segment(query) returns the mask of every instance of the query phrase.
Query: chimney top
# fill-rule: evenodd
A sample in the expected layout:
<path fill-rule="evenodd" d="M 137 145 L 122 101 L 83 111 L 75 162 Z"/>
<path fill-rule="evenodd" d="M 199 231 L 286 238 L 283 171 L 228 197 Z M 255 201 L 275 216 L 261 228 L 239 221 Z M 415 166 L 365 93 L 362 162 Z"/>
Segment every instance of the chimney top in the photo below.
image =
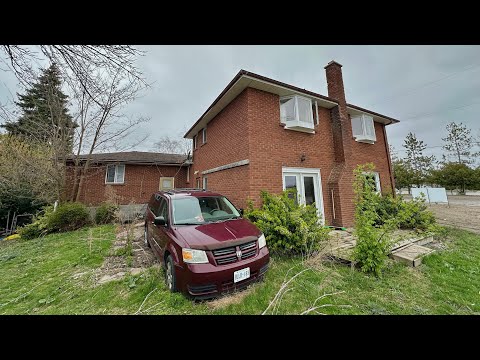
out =
<path fill-rule="evenodd" d="M 325 69 L 330 66 L 335 64 L 336 65 L 340 67 L 341 67 L 343 66 L 339 63 L 333 60 L 331 61 L 324 67 Z"/>

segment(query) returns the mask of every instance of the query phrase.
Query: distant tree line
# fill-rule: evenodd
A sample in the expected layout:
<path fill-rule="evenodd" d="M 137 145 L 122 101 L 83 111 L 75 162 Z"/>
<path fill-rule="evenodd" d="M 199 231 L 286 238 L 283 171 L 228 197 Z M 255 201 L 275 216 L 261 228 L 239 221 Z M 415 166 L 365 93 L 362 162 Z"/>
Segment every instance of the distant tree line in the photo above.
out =
<path fill-rule="evenodd" d="M 425 151 L 428 147 L 424 141 L 417 138 L 415 134 L 410 132 L 405 139 L 403 145 L 405 155 L 401 157 L 397 155 L 395 149 L 391 148 L 392 161 L 396 187 L 398 189 L 408 188 L 410 193 L 411 187 L 434 186 L 444 187 L 448 190 L 458 190 L 461 194 L 468 190 L 480 190 L 480 166 L 478 160 L 480 156 L 480 135 L 476 138 L 468 127 L 461 123 L 452 122 L 446 125 L 446 136 L 442 138 L 443 143 L 442 148 L 443 152 L 441 160 L 437 160 L 434 155 L 429 156 L 425 155 Z"/>

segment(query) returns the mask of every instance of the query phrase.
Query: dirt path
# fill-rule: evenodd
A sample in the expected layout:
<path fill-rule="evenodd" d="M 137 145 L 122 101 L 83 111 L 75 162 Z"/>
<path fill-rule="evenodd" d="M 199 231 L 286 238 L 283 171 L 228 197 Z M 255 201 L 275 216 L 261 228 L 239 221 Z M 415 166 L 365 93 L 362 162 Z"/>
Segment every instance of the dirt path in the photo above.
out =
<path fill-rule="evenodd" d="M 480 234 L 480 202 L 476 202 L 470 199 L 466 199 L 464 203 L 460 205 L 461 199 L 455 199 L 455 202 L 450 201 L 450 205 L 440 204 L 433 204 L 429 205 L 429 208 L 435 215 L 439 224 L 444 225 L 448 225 Z M 474 196 L 469 196 L 466 198 L 471 198 Z"/>
<path fill-rule="evenodd" d="M 110 256 L 107 256 L 103 264 L 96 272 L 96 283 L 99 285 L 111 281 L 121 279 L 127 274 L 136 275 L 142 272 L 153 265 L 158 263 L 151 250 L 144 245 L 143 236 L 143 222 L 134 225 L 122 226 L 117 229 L 116 241 L 113 245 Z"/>

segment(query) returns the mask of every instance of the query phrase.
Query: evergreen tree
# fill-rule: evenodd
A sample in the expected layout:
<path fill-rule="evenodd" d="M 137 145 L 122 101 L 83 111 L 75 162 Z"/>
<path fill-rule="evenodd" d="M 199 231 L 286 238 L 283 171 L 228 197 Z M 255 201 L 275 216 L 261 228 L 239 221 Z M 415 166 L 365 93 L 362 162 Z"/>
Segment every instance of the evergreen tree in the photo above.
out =
<path fill-rule="evenodd" d="M 27 89 L 25 94 L 18 94 L 18 100 L 16 104 L 22 112 L 17 121 L 9 122 L 1 126 L 5 128 L 9 134 L 20 136 L 28 139 L 46 142 L 60 146 L 65 153 L 71 153 L 73 145 L 74 128 L 77 126 L 68 112 L 68 97 L 61 91 L 62 83 L 58 67 L 53 63 L 49 68 L 43 70 L 36 83 L 33 84 L 31 88 Z"/>
<path fill-rule="evenodd" d="M 404 164 L 406 167 L 407 172 L 411 173 L 410 179 L 411 183 L 419 186 L 424 184 L 427 180 L 431 171 L 433 170 L 433 165 L 435 160 L 435 156 L 425 156 L 423 153 L 427 146 L 422 140 L 418 140 L 414 134 L 410 132 L 405 139 L 403 146 L 406 150 L 406 157 L 404 160 Z"/>
<path fill-rule="evenodd" d="M 442 148 L 447 151 L 447 156 L 442 157 L 446 164 L 448 159 L 453 159 L 454 162 L 467 165 L 475 162 L 476 157 L 480 155 L 479 153 L 475 153 L 472 149 L 475 144 L 475 140 L 471 134 L 471 130 L 461 123 L 450 122 L 446 127 L 448 133 L 447 137 L 442 139 L 445 143 Z"/>

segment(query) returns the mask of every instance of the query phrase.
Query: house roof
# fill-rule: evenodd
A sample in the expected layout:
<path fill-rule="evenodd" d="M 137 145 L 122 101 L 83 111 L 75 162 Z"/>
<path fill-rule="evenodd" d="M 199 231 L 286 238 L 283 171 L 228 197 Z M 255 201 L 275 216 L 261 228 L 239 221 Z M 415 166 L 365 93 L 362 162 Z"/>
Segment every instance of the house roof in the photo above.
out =
<path fill-rule="evenodd" d="M 152 152 L 128 151 L 130 152 L 101 153 L 93 154 L 91 156 L 92 162 L 97 163 L 107 163 L 116 162 L 135 164 L 140 164 L 151 165 L 155 164 L 168 165 L 180 165 L 187 160 L 187 156 L 180 154 L 171 154 Z M 84 154 L 79 157 L 81 161 L 86 161 L 88 155 Z"/>
<path fill-rule="evenodd" d="M 320 106 L 330 109 L 338 105 L 338 102 L 332 98 L 304 89 L 253 73 L 242 69 L 238 73 L 207 109 L 203 114 L 187 132 L 184 136 L 186 138 L 192 138 L 211 120 L 237 96 L 247 87 L 251 87 L 268 92 L 277 94 L 281 96 L 296 94 L 305 96 L 316 102 Z M 352 104 L 347 104 L 347 111 L 352 115 L 361 113 L 365 113 L 373 117 L 374 121 L 382 123 L 386 125 L 399 122 L 399 120 L 368 110 Z"/>

